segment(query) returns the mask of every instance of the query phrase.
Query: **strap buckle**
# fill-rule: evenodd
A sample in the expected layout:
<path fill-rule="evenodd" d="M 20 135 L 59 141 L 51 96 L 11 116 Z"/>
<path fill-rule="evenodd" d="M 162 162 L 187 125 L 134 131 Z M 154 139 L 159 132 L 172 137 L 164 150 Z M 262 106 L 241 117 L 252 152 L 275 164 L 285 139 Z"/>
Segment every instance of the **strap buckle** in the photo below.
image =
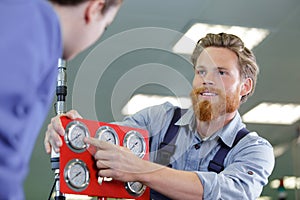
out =
<path fill-rule="evenodd" d="M 161 143 L 158 150 L 157 154 L 156 163 L 167 166 L 168 165 L 170 164 L 170 159 L 173 154 L 174 154 L 176 147 L 176 145 L 169 144 L 165 143 Z"/>
<path fill-rule="evenodd" d="M 218 163 L 213 160 L 212 159 L 209 163 L 208 168 L 209 171 L 212 171 L 218 173 L 224 170 L 224 166 L 223 165 Z"/>

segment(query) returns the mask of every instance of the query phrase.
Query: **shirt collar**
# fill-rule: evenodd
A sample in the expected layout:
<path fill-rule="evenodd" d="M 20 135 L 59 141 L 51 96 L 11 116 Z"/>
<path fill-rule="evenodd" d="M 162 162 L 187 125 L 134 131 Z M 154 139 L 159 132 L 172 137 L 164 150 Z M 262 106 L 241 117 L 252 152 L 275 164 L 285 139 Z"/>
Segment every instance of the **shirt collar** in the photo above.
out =
<path fill-rule="evenodd" d="M 192 130 L 194 129 L 195 125 L 195 117 L 194 112 L 192 107 L 190 107 L 185 114 L 181 116 L 181 118 L 174 124 L 180 126 L 184 126 L 189 125 L 189 129 Z"/>
<path fill-rule="evenodd" d="M 218 131 L 217 131 L 215 135 L 217 135 L 227 146 L 232 147 L 233 144 L 236 136 L 239 130 L 240 130 L 245 127 L 245 124 L 243 124 L 240 114 L 237 112 L 234 118 L 226 125 L 221 129 Z"/>
<path fill-rule="evenodd" d="M 237 112 L 234 118 L 225 126 L 221 129 L 219 130 L 208 139 L 206 140 L 213 140 L 217 138 L 221 138 L 224 143 L 228 146 L 231 147 L 233 144 L 235 138 L 238 131 L 245 127 L 245 124 L 243 124 L 240 114 Z M 175 124 L 175 125 L 182 126 L 189 126 L 190 131 L 192 131 L 196 129 L 196 124 L 195 115 L 192 107 L 190 107 L 187 111 Z"/>

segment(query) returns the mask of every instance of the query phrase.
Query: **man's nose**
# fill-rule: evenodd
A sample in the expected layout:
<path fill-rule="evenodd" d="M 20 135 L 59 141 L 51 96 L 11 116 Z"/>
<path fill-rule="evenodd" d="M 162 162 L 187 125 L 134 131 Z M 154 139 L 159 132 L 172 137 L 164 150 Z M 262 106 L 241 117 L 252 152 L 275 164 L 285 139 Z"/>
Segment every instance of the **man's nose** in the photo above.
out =
<path fill-rule="evenodd" d="M 202 75 L 203 79 L 203 85 L 213 85 L 214 84 L 214 80 L 215 78 L 213 74 L 211 73 L 206 73 L 203 77 Z"/>

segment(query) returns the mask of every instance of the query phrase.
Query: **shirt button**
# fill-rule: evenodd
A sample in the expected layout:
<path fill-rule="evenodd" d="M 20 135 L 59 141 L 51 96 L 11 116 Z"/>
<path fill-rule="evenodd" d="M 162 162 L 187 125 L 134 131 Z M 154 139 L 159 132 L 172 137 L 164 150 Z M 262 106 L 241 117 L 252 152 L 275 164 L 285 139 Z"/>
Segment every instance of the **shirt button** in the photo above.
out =
<path fill-rule="evenodd" d="M 253 175 L 254 174 L 253 171 L 249 171 L 247 172 L 249 175 Z"/>
<path fill-rule="evenodd" d="M 200 144 L 195 144 L 194 147 L 197 151 L 200 147 Z"/>

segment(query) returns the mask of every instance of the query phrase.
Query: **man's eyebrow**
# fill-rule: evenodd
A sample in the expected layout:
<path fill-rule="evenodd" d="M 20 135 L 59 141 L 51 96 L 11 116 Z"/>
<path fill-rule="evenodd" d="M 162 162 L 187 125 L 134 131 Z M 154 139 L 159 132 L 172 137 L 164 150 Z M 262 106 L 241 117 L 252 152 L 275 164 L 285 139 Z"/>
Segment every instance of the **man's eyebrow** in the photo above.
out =
<path fill-rule="evenodd" d="M 214 69 L 219 70 L 229 70 L 225 67 L 221 66 L 216 66 L 218 67 L 214 67 Z M 199 65 L 194 68 L 196 69 L 206 69 L 209 68 L 202 65 Z"/>
<path fill-rule="evenodd" d="M 206 68 L 202 65 L 198 65 L 194 68 L 197 69 L 201 69 Z"/>
<path fill-rule="evenodd" d="M 229 70 L 225 67 L 217 67 L 218 70 L 227 70 L 225 71 Z"/>

